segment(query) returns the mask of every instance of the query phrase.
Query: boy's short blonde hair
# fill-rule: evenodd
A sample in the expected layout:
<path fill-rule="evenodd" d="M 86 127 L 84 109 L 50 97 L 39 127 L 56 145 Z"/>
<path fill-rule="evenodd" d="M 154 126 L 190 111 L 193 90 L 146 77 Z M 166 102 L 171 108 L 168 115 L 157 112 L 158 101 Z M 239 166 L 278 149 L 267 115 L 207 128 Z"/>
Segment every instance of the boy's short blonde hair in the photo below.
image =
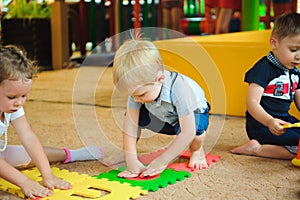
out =
<path fill-rule="evenodd" d="M 156 47 L 152 42 L 146 40 L 136 39 L 138 40 L 133 39 L 125 42 L 117 51 L 114 60 L 113 66 L 114 70 L 113 75 L 113 80 L 118 89 L 122 91 L 128 92 L 136 86 L 143 85 L 148 83 L 155 82 L 158 74 L 164 71 L 163 65 L 160 53 Z"/>
<path fill-rule="evenodd" d="M 271 36 L 275 37 L 280 41 L 284 38 L 289 36 L 293 36 L 299 34 L 300 34 L 300 14 L 298 13 L 289 13 L 287 14 L 283 14 L 279 16 L 275 19 L 274 26 Z"/>

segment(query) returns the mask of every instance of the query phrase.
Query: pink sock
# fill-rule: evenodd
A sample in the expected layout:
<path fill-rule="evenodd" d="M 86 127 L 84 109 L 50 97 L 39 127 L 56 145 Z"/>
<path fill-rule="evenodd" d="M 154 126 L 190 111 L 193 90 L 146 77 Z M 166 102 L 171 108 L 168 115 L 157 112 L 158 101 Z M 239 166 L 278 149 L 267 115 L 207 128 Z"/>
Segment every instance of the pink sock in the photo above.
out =
<path fill-rule="evenodd" d="M 62 148 L 65 150 L 67 157 L 65 161 L 63 162 L 64 164 L 69 163 L 71 159 L 70 150 L 67 148 Z"/>

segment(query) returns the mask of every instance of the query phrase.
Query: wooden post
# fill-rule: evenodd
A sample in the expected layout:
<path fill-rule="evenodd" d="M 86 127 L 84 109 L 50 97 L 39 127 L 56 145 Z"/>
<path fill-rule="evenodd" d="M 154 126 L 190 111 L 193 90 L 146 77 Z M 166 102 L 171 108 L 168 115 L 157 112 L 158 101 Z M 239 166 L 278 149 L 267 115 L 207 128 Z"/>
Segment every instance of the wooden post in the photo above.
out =
<path fill-rule="evenodd" d="M 68 8 L 64 1 L 65 0 L 56 0 L 50 5 L 51 7 L 51 29 L 52 51 L 52 63 L 53 69 L 62 69 L 64 63 L 69 61 L 69 40 L 68 19 Z"/>
<path fill-rule="evenodd" d="M 87 26 L 87 17 L 86 19 L 87 14 L 86 10 L 87 4 L 84 0 L 80 0 L 79 3 L 79 18 L 80 36 L 80 50 L 81 56 L 85 56 L 86 54 L 86 44 L 88 39 Z"/>
<path fill-rule="evenodd" d="M 114 5 L 116 5 L 115 1 L 111 1 L 111 4 L 109 10 L 109 14 L 110 18 L 109 19 L 110 29 L 109 36 L 112 36 L 116 34 L 116 30 L 115 32 L 116 28 L 115 21 L 117 19 L 117 15 L 116 17 L 115 13 L 117 9 L 115 8 L 116 6 Z"/>
<path fill-rule="evenodd" d="M 118 0 L 116 1 L 114 1 L 114 16 L 115 22 L 113 23 L 114 25 L 115 33 L 113 33 L 117 35 L 116 37 L 115 35 L 115 40 L 113 44 L 115 46 L 112 48 L 117 49 L 119 47 L 121 38 L 121 31 L 123 31 L 123 21 L 121 19 L 121 15 L 120 15 L 122 3 Z"/>
<path fill-rule="evenodd" d="M 96 5 L 95 0 L 91 0 L 89 4 L 90 6 L 90 10 L 89 25 L 90 23 L 89 30 L 90 36 L 92 44 L 92 49 L 96 47 L 96 42 L 97 38 L 96 33 L 96 16 L 95 9 Z M 100 31 L 105 31 L 103 30 L 102 30 Z"/>

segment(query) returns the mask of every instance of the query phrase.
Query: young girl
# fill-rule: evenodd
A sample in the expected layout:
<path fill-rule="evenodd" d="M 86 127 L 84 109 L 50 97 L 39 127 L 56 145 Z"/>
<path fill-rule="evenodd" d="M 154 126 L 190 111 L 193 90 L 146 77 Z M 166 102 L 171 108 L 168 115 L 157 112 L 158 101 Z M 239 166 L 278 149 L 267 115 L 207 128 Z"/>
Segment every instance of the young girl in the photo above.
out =
<path fill-rule="evenodd" d="M 161 57 L 159 52 L 155 45 L 149 41 L 138 39 L 134 39 L 126 42 L 119 48 L 115 56 L 114 63 L 114 82 L 117 88 L 129 95 L 123 131 L 123 143 L 125 154 L 125 158 L 127 166 L 127 170 L 120 173 L 119 177 L 153 176 L 162 172 L 173 159 L 185 150 L 189 144 L 191 156 L 188 166 L 192 168 L 201 169 L 206 168 L 207 164 L 203 147 L 205 132 L 208 127 L 208 116 L 209 106 L 205 98 L 203 91 L 197 83 L 188 77 L 176 72 L 171 72 L 164 69 Z M 140 137 L 142 128 L 149 129 L 155 132 L 170 135 L 177 135 L 173 142 L 168 146 L 167 150 L 151 162 L 148 166 L 144 166 L 138 159 L 137 155 L 136 146 L 137 141 Z"/>
<path fill-rule="evenodd" d="M 50 167 L 49 162 L 57 162 L 62 161 L 66 163 L 78 160 L 85 160 L 100 159 L 103 157 L 102 152 L 98 147 L 92 146 L 76 150 L 49 148 L 43 148 L 38 138 L 32 130 L 25 116 L 23 108 L 27 95 L 31 89 L 33 76 L 36 71 L 36 67 L 32 61 L 30 61 L 20 49 L 14 46 L 2 46 L 0 49 L 0 129 L 0 135 L 3 140 L 0 141 L 0 177 L 20 187 L 23 193 L 30 198 L 51 196 L 53 188 L 66 189 L 71 189 L 71 184 L 54 176 Z M 28 165 L 32 160 L 42 174 L 43 180 L 43 186 L 27 177 L 14 167 L 23 167 Z M 13 146 L 7 145 L 8 140 L 7 131 L 10 122 L 15 129 L 23 146 Z"/>

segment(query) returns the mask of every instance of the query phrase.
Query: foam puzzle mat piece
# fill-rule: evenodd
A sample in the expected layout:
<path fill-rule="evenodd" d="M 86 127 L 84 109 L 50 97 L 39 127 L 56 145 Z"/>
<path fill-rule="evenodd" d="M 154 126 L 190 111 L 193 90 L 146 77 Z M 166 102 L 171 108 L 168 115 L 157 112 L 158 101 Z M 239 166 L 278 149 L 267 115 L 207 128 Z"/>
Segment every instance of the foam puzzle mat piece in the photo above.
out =
<path fill-rule="evenodd" d="M 207 163 L 209 166 L 215 162 L 218 162 L 220 159 L 220 155 L 214 155 L 208 154 L 207 153 L 206 158 Z"/>
<path fill-rule="evenodd" d="M 217 162 L 220 160 L 220 156 L 218 155 L 216 155 L 206 154 L 206 160 L 208 165 L 210 166 L 212 163 Z M 189 159 L 190 157 L 190 152 L 191 151 L 187 150 L 185 151 L 180 155 L 181 157 Z"/>
<path fill-rule="evenodd" d="M 167 168 L 169 168 L 173 169 L 177 171 L 183 170 L 189 172 L 194 172 L 199 170 L 197 169 L 196 169 L 188 167 L 188 162 L 184 162 L 182 163 L 172 163 L 167 166 Z M 207 154 L 206 156 L 206 160 L 209 167 L 210 165 L 211 167 L 212 163 L 217 162 L 220 158 L 221 157 L 217 155 L 213 155 Z"/>
<path fill-rule="evenodd" d="M 155 152 L 153 152 L 139 156 L 139 160 L 144 164 L 148 164 L 157 157 L 161 155 L 166 149 L 165 147 L 165 149 L 161 149 Z M 196 169 L 190 168 L 189 169 L 187 162 L 182 163 L 173 163 L 169 164 L 167 168 L 169 168 L 173 169 L 177 171 L 183 170 L 189 172 L 194 172 L 198 170 Z M 218 155 L 216 155 L 206 154 L 206 159 L 208 166 L 211 166 L 214 162 L 218 162 L 220 160 L 220 156 Z M 189 159 L 190 157 L 190 151 L 188 150 L 186 150 L 180 154 L 180 158 L 181 157 Z"/>
<path fill-rule="evenodd" d="M 144 154 L 139 156 L 139 159 L 142 163 L 147 165 L 148 164 L 157 157 L 161 155 L 166 149 L 166 148 L 162 149 L 161 149 L 155 152 L 147 153 L 149 154 Z M 206 160 L 208 165 L 210 166 L 212 163 L 217 162 L 220 160 L 220 156 L 218 155 L 216 155 L 206 154 Z M 189 159 L 190 157 L 190 151 L 188 150 L 186 150 L 180 154 L 180 158 L 181 157 Z M 172 167 L 179 169 L 181 168 L 181 170 L 189 171 L 190 172 L 191 170 L 185 168 L 184 165 L 186 164 L 180 164 L 182 165 L 178 165 L 178 167 Z M 194 171 L 193 169 L 192 171 Z"/>
<path fill-rule="evenodd" d="M 220 158 L 220 156 L 218 155 L 206 154 L 206 158 L 208 162 L 212 163 L 213 162 L 217 162 Z M 189 159 L 190 157 L 190 152 L 189 150 L 185 150 L 184 152 L 180 154 L 180 158 L 181 157 Z"/>
<path fill-rule="evenodd" d="M 126 179 L 133 180 L 150 180 L 155 179 L 160 177 L 160 174 L 156 174 L 158 175 L 143 177 L 140 176 L 136 177 L 126 177 Z M 119 169 L 118 169 L 120 172 L 125 170 L 128 168 L 125 166 L 121 166 L 123 167 L 119 167 Z"/>
<path fill-rule="evenodd" d="M 127 179 L 132 180 L 151 180 L 156 179 L 160 177 L 160 174 L 156 174 L 158 175 L 151 176 L 141 177 L 142 176 L 134 177 L 126 177 Z"/>
<path fill-rule="evenodd" d="M 166 148 L 162 149 L 161 149 L 157 151 L 148 153 L 149 154 L 145 154 L 139 155 L 138 159 L 141 160 L 139 161 L 146 165 L 148 164 L 157 157 L 161 155 L 166 149 Z"/>
<path fill-rule="evenodd" d="M 128 183 L 132 185 L 133 186 L 140 186 L 142 189 L 152 191 L 152 192 L 156 191 L 160 188 L 164 188 L 168 186 L 170 184 L 174 184 L 178 181 L 182 181 L 186 178 L 191 177 L 191 173 L 184 171 L 176 171 L 172 169 L 166 169 L 160 174 L 159 178 L 154 179 L 150 180 L 130 180 L 125 178 L 121 178 L 117 175 L 122 171 L 118 170 L 110 170 L 112 171 L 102 173 L 97 176 L 93 176 L 98 179 L 105 178 L 106 178 L 111 181 L 117 181 L 123 183 Z"/>
<path fill-rule="evenodd" d="M 72 185 L 72 189 L 67 190 L 63 190 L 55 189 L 52 196 L 44 198 L 39 198 L 42 200 L 60 200 L 64 199 L 73 200 L 82 200 L 86 199 L 103 200 L 116 200 L 114 199 L 123 200 L 136 199 L 142 195 L 146 195 L 149 191 L 144 190 L 140 187 L 134 187 L 128 183 L 121 183 L 117 181 L 110 181 L 104 178 L 102 179 L 96 179 L 92 177 L 85 174 L 80 174 L 76 172 L 70 172 L 67 170 L 61 170 L 58 168 L 52 168 L 53 174 L 57 176 L 62 179 L 69 181 Z M 0 189 L 9 193 L 18 195 L 19 197 L 24 198 L 25 196 L 22 192 L 20 188 L 8 182 L 3 179 L 0 179 Z M 31 179 L 40 182 L 42 181 L 41 175 L 36 167 L 30 170 L 21 171 Z"/>
<path fill-rule="evenodd" d="M 188 163 L 186 162 L 182 163 L 173 163 L 167 166 L 169 167 L 166 168 L 174 169 L 172 170 L 179 171 L 183 170 L 189 172 L 194 172 L 198 170 L 193 168 L 188 167 Z"/>
<path fill-rule="evenodd" d="M 181 157 L 189 159 L 190 157 L 190 151 L 188 150 L 186 150 L 180 154 L 180 158 Z"/>

